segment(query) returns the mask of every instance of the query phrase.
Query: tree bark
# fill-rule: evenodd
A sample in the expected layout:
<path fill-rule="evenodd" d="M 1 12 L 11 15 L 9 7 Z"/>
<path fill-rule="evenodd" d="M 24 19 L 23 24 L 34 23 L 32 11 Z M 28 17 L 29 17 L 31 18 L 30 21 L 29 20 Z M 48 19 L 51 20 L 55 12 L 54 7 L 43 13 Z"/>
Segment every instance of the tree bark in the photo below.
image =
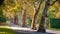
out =
<path fill-rule="evenodd" d="M 36 32 L 46 32 L 46 30 L 45 27 L 46 29 L 45 22 L 47 16 L 48 18 L 47 13 L 48 9 L 49 5 L 48 5 L 50 1 L 51 0 L 47 0 L 45 4 L 45 6 L 44 10 L 42 14 L 41 21 L 39 25 L 38 31 Z"/>
<path fill-rule="evenodd" d="M 51 4 L 50 5 L 50 0 L 46 0 L 44 11 L 43 11 L 41 19 L 41 24 L 40 22 L 39 27 L 37 31 L 37 32 L 41 32 L 45 33 L 46 32 L 46 28 L 45 23 L 46 25 L 45 21 L 48 16 L 47 12 L 49 7 L 53 5 L 56 1 L 55 1 Z"/>
<path fill-rule="evenodd" d="M 41 4 L 41 0 L 39 0 L 39 4 L 37 9 L 36 7 L 35 10 L 34 16 L 32 20 L 31 29 L 33 29 L 31 30 L 36 29 L 36 25 L 35 25 L 38 13 L 39 13 L 39 11 Z"/>
<path fill-rule="evenodd" d="M 38 31 L 36 32 L 46 32 L 45 27 L 45 17 L 43 15 L 41 18 L 41 23 L 39 25 Z"/>
<path fill-rule="evenodd" d="M 18 25 L 18 17 L 16 15 L 14 18 L 14 24 Z"/>
<path fill-rule="evenodd" d="M 22 15 L 22 27 L 25 27 L 26 25 L 26 10 L 24 8 Z"/>
<path fill-rule="evenodd" d="M 14 17 L 14 24 L 18 25 L 18 19 L 17 14 L 18 13 L 14 12 L 15 16 Z"/>
<path fill-rule="evenodd" d="M 37 10 L 34 15 L 34 17 L 32 21 L 31 27 L 32 31 L 34 29 L 36 29 L 36 24 L 35 26 L 37 15 L 39 11 Z"/>

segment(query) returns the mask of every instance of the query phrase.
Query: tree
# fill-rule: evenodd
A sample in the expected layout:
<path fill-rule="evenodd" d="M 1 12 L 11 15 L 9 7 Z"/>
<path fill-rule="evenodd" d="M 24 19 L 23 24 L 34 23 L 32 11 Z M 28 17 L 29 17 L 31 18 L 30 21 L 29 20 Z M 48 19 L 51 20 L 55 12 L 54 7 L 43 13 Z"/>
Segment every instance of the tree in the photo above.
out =
<path fill-rule="evenodd" d="M 3 14 L 3 12 L 1 8 L 0 11 L 0 22 L 6 22 L 6 18 Z"/>
<path fill-rule="evenodd" d="M 47 13 L 49 7 L 53 5 L 55 5 L 53 4 L 57 1 L 56 0 L 51 4 L 50 5 L 50 0 L 46 0 L 45 6 L 43 11 L 41 19 L 41 23 L 39 25 L 38 31 L 36 32 L 41 32 L 45 33 L 46 32 L 45 25 L 45 21 L 48 16 Z"/>
<path fill-rule="evenodd" d="M 37 25 L 35 25 L 37 16 L 39 12 L 40 7 L 42 2 L 42 0 L 38 0 L 37 5 L 34 3 L 34 13 L 35 11 L 34 16 L 32 20 L 31 29 L 36 29 L 36 27 L 35 26 Z M 38 6 L 38 7 L 37 8 L 37 6 Z"/>
<path fill-rule="evenodd" d="M 3 8 L 4 15 L 8 17 L 9 21 L 12 23 L 18 24 L 18 20 L 17 13 L 18 12 L 20 8 L 20 3 L 19 5 L 18 0 L 4 0 L 5 6 Z"/>
<path fill-rule="evenodd" d="M 25 27 L 26 25 L 26 11 L 27 10 L 23 9 L 22 16 L 22 27 Z"/>
<path fill-rule="evenodd" d="M 18 19 L 17 12 L 13 12 L 15 13 L 14 20 L 14 24 L 18 25 Z"/>
<path fill-rule="evenodd" d="M 24 3 L 22 7 L 23 8 L 22 15 L 22 27 L 25 27 L 26 25 L 26 10 L 27 4 L 25 0 Z"/>

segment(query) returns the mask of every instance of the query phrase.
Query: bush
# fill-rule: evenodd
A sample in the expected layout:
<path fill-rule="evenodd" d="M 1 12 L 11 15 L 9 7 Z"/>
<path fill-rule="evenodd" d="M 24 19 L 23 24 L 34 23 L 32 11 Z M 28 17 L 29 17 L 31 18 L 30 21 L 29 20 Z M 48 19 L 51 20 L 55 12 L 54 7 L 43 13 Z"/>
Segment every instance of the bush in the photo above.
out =
<path fill-rule="evenodd" d="M 6 22 L 6 18 L 2 17 L 0 17 L 0 22 Z"/>
<path fill-rule="evenodd" d="M 3 12 L 1 8 L 0 11 L 0 23 L 6 22 L 6 18 L 3 14 Z"/>

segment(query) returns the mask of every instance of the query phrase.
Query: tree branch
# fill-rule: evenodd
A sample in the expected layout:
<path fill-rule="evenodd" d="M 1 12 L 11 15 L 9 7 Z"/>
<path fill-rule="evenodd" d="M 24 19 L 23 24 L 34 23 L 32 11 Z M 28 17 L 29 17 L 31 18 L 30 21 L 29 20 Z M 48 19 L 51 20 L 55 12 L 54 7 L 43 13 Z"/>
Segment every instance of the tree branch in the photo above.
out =
<path fill-rule="evenodd" d="M 35 2 L 34 1 L 33 5 L 36 10 L 37 10 L 43 1 L 41 0 L 39 0 Z"/>
<path fill-rule="evenodd" d="M 57 0 L 55 1 L 51 4 L 49 4 L 51 3 L 47 4 L 51 6 L 54 5 Z"/>

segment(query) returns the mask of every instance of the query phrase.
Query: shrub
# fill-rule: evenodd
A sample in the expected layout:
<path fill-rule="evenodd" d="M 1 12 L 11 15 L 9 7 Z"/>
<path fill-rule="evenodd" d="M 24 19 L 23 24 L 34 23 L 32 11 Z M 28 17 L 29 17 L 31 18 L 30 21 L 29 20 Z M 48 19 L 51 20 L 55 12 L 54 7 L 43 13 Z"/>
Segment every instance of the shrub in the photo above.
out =
<path fill-rule="evenodd" d="M 0 24 L 2 22 L 6 22 L 6 18 L 3 14 L 3 12 L 1 8 L 0 10 Z"/>
<path fill-rule="evenodd" d="M 6 18 L 4 17 L 0 17 L 0 22 L 6 22 Z"/>

